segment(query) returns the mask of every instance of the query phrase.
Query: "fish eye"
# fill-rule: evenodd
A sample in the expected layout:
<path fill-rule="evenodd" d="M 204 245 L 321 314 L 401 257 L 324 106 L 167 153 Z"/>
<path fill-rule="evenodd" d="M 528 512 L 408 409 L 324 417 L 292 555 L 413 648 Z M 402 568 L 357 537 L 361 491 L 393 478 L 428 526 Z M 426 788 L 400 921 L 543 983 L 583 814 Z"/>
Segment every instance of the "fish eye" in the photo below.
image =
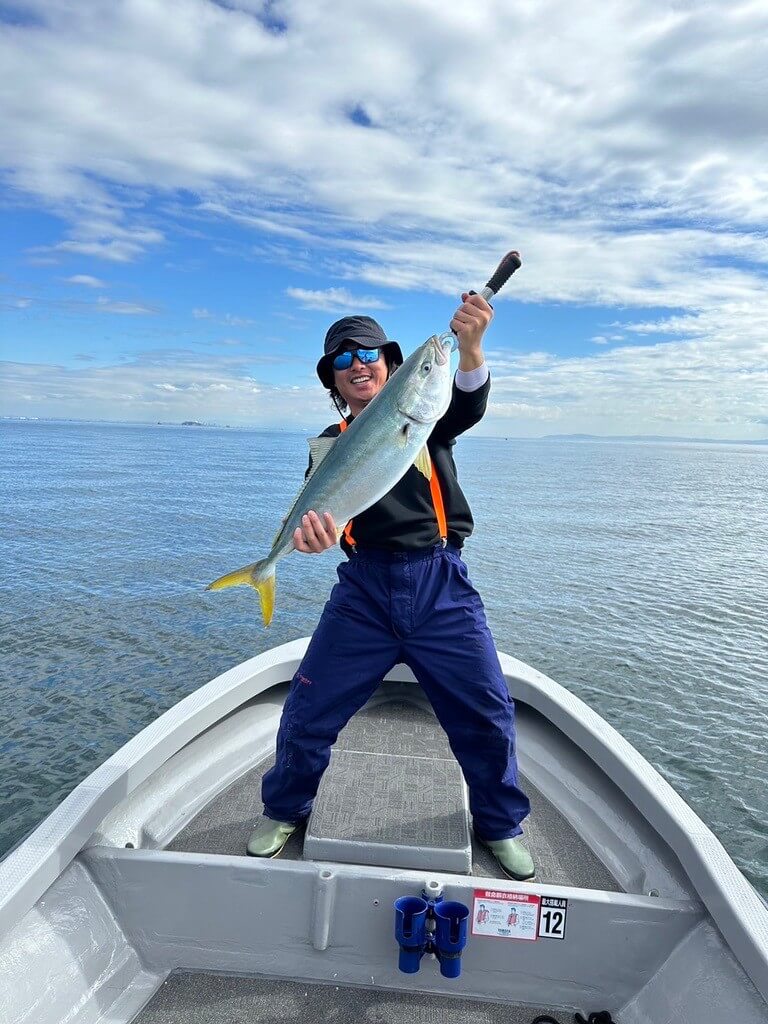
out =
<path fill-rule="evenodd" d="M 431 363 L 429 362 L 425 362 L 422 366 L 422 371 L 425 373 L 429 373 L 431 369 Z"/>

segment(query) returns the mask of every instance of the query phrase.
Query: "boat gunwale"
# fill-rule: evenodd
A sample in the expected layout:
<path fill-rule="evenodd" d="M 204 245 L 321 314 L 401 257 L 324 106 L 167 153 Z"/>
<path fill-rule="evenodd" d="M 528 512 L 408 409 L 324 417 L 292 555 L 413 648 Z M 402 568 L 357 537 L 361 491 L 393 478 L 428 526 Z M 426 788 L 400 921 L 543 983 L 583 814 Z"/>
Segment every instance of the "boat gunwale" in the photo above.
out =
<path fill-rule="evenodd" d="M 608 775 L 617 787 L 647 820 L 677 857 L 703 904 L 740 964 L 764 1000 L 768 1003 L 768 906 L 737 866 L 712 831 L 655 768 L 616 730 L 582 700 L 546 675 L 509 655 L 498 652 L 501 666 L 514 698 L 532 706 L 573 742 Z"/>
<path fill-rule="evenodd" d="M 624 737 L 578 697 L 541 672 L 503 652 L 497 653 L 513 698 L 531 706 L 583 750 L 639 810 L 676 855 L 717 927 L 762 997 L 768 1002 L 768 908 L 716 837 L 674 789 Z M 190 741 L 242 705 L 293 676 L 310 640 L 303 638 L 275 647 L 222 673 L 167 710 L 112 755 L 73 789 L 30 835 L 0 861 L 0 936 L 6 933 L 31 908 L 82 849 L 108 813 Z M 407 666 L 398 665 L 385 678 L 396 682 L 414 679 Z"/>

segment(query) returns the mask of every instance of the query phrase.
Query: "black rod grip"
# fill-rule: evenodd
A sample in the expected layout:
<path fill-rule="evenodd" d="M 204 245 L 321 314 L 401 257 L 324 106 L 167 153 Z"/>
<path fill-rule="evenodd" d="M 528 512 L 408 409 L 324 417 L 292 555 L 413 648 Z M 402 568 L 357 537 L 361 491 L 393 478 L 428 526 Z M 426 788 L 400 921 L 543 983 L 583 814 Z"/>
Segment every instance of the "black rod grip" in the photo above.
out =
<path fill-rule="evenodd" d="M 523 264 L 518 251 L 511 251 L 504 256 L 493 275 L 487 283 L 486 288 L 490 289 L 493 294 L 496 294 L 504 285 L 515 271 Z"/>

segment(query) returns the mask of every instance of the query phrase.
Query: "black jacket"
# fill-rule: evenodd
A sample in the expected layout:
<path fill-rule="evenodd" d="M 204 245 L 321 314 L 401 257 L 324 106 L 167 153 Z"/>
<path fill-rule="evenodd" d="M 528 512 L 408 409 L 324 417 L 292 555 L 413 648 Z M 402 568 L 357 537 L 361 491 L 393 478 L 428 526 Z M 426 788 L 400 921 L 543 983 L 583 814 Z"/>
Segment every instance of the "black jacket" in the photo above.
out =
<path fill-rule="evenodd" d="M 354 518 L 351 531 L 358 549 L 373 548 L 397 551 L 417 549 L 439 543 L 440 535 L 428 480 L 412 465 L 402 479 L 381 499 L 368 509 Z M 437 423 L 428 441 L 428 447 L 440 484 L 446 518 L 449 543 L 459 548 L 472 532 L 474 524 L 470 508 L 458 482 L 452 450 L 456 437 L 477 423 L 485 414 L 490 388 L 490 380 L 473 392 L 460 391 L 454 383 L 450 406 L 445 414 Z M 335 423 L 324 430 L 321 437 L 337 437 L 341 432 L 339 424 Z M 347 554 L 352 552 L 343 536 L 340 544 Z M 347 423 L 351 422 L 354 417 L 348 416 Z"/>

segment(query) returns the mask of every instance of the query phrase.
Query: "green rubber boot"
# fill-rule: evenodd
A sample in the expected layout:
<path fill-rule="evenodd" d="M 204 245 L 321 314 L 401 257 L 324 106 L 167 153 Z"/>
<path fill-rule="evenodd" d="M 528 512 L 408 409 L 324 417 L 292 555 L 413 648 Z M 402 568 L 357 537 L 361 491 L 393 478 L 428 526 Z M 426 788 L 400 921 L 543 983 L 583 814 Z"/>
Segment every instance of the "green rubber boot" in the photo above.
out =
<path fill-rule="evenodd" d="M 507 838 L 496 841 L 485 841 L 485 845 L 489 848 L 496 858 L 504 873 L 509 877 L 518 881 L 525 881 L 532 880 L 535 875 L 535 864 L 528 851 L 517 838 Z"/>
<path fill-rule="evenodd" d="M 281 822 L 262 816 L 251 835 L 247 845 L 247 854 L 256 857 L 276 857 L 282 850 L 288 839 L 296 830 L 298 826 L 288 823 Z"/>

